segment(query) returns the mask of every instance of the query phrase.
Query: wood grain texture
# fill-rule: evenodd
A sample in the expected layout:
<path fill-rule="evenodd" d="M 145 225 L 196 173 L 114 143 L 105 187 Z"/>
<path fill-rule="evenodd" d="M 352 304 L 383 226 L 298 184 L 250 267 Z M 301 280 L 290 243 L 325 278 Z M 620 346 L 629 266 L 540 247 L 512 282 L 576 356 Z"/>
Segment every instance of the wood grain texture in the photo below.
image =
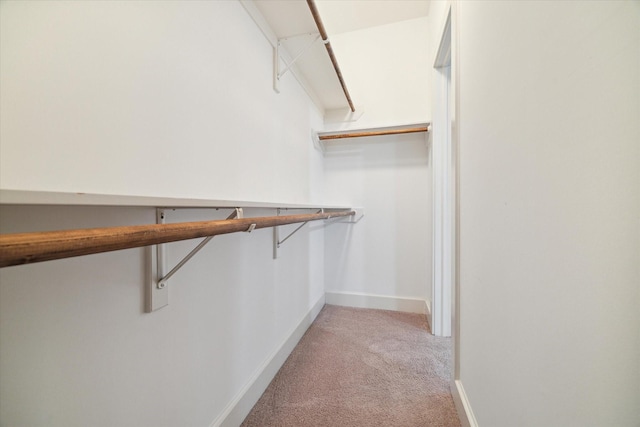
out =
<path fill-rule="evenodd" d="M 253 223 L 256 229 L 303 222 L 355 215 L 354 211 L 332 212 L 224 220 L 114 227 L 26 233 L 0 235 L 0 268 L 4 267 L 106 252 L 224 234 L 247 231 Z"/>
<path fill-rule="evenodd" d="M 336 134 L 320 135 L 318 136 L 319 140 L 329 140 L 361 137 L 376 136 L 391 135 L 404 134 L 424 132 L 428 132 L 428 128 L 426 125 L 421 127 L 407 128 L 402 129 L 388 130 L 371 131 L 351 132 Z"/>

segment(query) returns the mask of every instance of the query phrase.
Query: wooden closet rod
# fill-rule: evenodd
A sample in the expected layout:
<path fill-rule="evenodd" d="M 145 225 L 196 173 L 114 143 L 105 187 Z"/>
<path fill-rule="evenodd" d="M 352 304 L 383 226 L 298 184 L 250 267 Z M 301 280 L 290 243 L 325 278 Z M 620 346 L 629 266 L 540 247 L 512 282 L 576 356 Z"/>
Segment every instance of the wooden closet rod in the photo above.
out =
<path fill-rule="evenodd" d="M 403 134 L 423 132 L 428 132 L 428 126 L 423 126 L 421 127 L 406 128 L 400 129 L 390 130 L 368 131 L 355 132 L 335 134 L 321 135 L 318 136 L 319 140 L 329 140 L 347 138 L 388 135 Z"/>
<path fill-rule="evenodd" d="M 11 266 L 72 257 L 152 245 L 203 237 L 247 231 L 255 229 L 355 215 L 354 211 L 346 210 L 321 213 L 247 218 L 238 219 L 130 226 L 26 233 L 0 235 L 0 268 Z"/>
<path fill-rule="evenodd" d="M 352 112 L 355 112 L 355 108 L 345 83 L 341 72 L 327 34 L 321 19 L 314 0 L 307 0 L 307 3 L 312 14 L 317 27 L 334 68 L 350 108 Z"/>

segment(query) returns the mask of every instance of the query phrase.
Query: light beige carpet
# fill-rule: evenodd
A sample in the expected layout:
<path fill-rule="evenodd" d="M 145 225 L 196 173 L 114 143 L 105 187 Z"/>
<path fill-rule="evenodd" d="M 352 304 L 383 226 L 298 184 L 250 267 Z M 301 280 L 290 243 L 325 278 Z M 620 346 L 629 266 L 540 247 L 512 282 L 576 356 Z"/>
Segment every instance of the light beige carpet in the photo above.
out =
<path fill-rule="evenodd" d="M 451 365 L 451 339 L 436 337 L 429 333 L 425 315 L 343 307 L 326 305 L 243 423 L 242 427 L 330 427 L 334 426 L 347 427 L 365 426 L 406 427 L 428 426 L 449 427 L 460 426 L 449 389 Z"/>

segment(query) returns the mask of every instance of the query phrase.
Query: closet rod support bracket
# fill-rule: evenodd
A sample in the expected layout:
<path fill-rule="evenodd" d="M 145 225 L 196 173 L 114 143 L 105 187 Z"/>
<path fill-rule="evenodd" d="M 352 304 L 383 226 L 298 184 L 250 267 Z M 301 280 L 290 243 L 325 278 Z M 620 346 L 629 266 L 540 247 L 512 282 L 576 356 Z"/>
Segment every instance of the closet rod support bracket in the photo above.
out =
<path fill-rule="evenodd" d="M 311 33 L 287 37 L 278 39 L 274 49 L 274 90 L 278 93 L 280 92 L 279 87 L 279 83 L 284 74 L 293 67 L 298 59 L 304 55 L 317 41 L 321 39 L 319 32 Z M 307 37 L 313 35 L 313 39 L 297 52 L 289 62 L 286 61 L 282 54 L 283 51 L 287 52 L 282 46 L 282 42 L 291 39 L 303 37 Z M 280 64 L 281 60 L 284 64 L 284 68 L 281 69 Z"/>
<path fill-rule="evenodd" d="M 164 273 L 167 264 L 166 259 L 166 251 L 165 244 L 161 244 L 150 248 L 151 252 L 149 255 L 151 259 L 150 266 L 151 283 L 147 291 L 147 300 L 145 310 L 151 312 L 168 305 L 168 292 L 167 281 L 208 243 L 212 240 L 214 236 L 209 236 L 203 240 L 167 273 Z M 156 222 L 159 224 L 165 224 L 166 214 L 164 209 L 160 208 L 156 212 Z M 233 212 L 225 219 L 243 219 L 243 212 L 242 208 L 235 208 Z M 252 231 L 255 226 L 253 223 L 248 231 Z"/>
<path fill-rule="evenodd" d="M 306 225 L 310 221 L 306 221 L 301 224 L 294 230 L 285 237 L 284 239 L 280 240 L 280 235 L 278 226 L 273 227 L 273 258 L 276 259 L 278 258 L 278 251 L 282 244 L 286 241 Z M 320 209 L 315 213 L 325 213 L 325 209 Z M 277 215 L 280 215 L 281 209 L 277 209 Z M 332 219 L 330 217 L 326 219 Z"/>

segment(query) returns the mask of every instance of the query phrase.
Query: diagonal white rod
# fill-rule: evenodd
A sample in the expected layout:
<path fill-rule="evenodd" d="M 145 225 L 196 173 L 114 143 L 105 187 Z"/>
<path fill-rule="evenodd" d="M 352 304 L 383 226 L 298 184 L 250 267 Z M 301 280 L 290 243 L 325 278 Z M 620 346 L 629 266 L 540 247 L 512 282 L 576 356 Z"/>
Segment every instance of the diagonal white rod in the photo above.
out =
<path fill-rule="evenodd" d="M 163 287 L 160 285 L 164 283 L 172 276 L 194 256 L 198 252 L 215 236 L 208 236 L 199 244 L 188 254 L 168 273 L 158 281 L 158 287 Z M 238 208 L 225 219 L 230 220 L 236 218 L 238 215 Z"/>

